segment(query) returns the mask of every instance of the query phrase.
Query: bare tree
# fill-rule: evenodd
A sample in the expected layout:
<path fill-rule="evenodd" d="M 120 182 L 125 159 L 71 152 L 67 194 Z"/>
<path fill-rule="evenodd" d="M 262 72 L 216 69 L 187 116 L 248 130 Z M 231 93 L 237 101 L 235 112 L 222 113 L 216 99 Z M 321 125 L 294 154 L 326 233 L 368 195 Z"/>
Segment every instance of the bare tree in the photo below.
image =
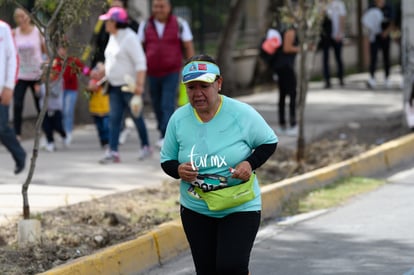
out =
<path fill-rule="evenodd" d="M 57 50 L 59 45 L 66 40 L 65 34 L 75 25 L 81 23 L 82 18 L 86 17 L 89 13 L 90 6 L 93 0 L 37 0 L 35 6 L 31 0 L 29 6 L 25 6 L 16 0 L 0 0 L 0 6 L 7 3 L 11 3 L 25 10 L 28 14 L 33 22 L 40 31 L 44 37 L 47 51 L 48 61 L 43 71 L 42 76 L 45 82 L 46 92 L 42 108 L 37 119 L 35 127 L 35 136 L 29 170 L 25 181 L 22 186 L 23 206 L 23 219 L 30 219 L 30 209 L 28 197 L 28 190 L 34 174 L 39 150 L 39 141 L 41 134 L 41 126 L 47 110 L 49 95 L 49 87 L 50 77 L 53 61 L 57 56 Z M 62 74 L 66 65 L 66 59 L 63 65 Z"/>
<path fill-rule="evenodd" d="M 282 18 L 287 16 L 292 19 L 297 27 L 296 29 L 300 50 L 298 76 L 298 98 L 297 107 L 299 127 L 299 131 L 297 141 L 297 149 L 296 158 L 299 163 L 305 158 L 306 144 L 304 134 L 304 119 L 307 93 L 308 91 L 309 76 L 310 74 L 308 64 L 309 53 L 315 55 L 316 47 L 319 37 L 322 15 L 321 11 L 322 11 L 326 1 L 320 0 L 301 0 L 295 1 L 289 0 L 285 0 L 285 6 L 280 11 L 280 15 Z M 298 2 L 295 4 L 291 3 L 293 2 Z"/>
<path fill-rule="evenodd" d="M 236 89 L 236 84 L 233 61 L 233 51 L 235 47 L 237 39 L 237 30 L 240 24 L 245 4 L 245 0 L 232 0 L 230 9 L 227 21 L 221 34 L 219 40 L 218 53 L 216 59 L 221 68 L 221 73 L 225 79 L 224 90 L 227 91 L 227 95 L 232 96 Z"/>

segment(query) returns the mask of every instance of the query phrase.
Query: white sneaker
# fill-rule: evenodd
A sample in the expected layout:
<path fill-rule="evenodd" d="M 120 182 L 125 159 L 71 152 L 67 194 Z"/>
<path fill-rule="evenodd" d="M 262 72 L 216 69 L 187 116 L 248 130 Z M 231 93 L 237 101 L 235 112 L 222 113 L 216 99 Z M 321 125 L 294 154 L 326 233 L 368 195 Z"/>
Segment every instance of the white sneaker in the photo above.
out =
<path fill-rule="evenodd" d="M 69 147 L 71 144 L 72 139 L 72 135 L 70 134 L 66 134 L 66 136 L 63 141 L 65 147 Z"/>
<path fill-rule="evenodd" d="M 162 148 L 164 142 L 164 138 L 162 138 L 158 140 L 156 144 L 156 147 L 160 149 Z"/>
<path fill-rule="evenodd" d="M 131 132 L 131 128 L 127 127 L 125 127 L 120 134 L 118 142 L 122 145 L 123 143 L 124 145 L 128 137 Z"/>
<path fill-rule="evenodd" d="M 286 127 L 283 127 L 281 126 L 277 128 L 276 133 L 281 135 L 285 135 L 287 134 L 287 130 Z"/>
<path fill-rule="evenodd" d="M 287 136 L 291 136 L 293 137 L 298 135 L 298 129 L 297 124 L 296 126 L 290 127 L 290 128 L 286 130 L 286 134 Z"/>
<path fill-rule="evenodd" d="M 146 158 L 150 157 L 152 154 L 152 149 L 148 146 L 143 146 L 140 151 L 138 155 L 138 160 L 144 160 Z"/>
<path fill-rule="evenodd" d="M 46 149 L 47 143 L 47 141 L 45 137 L 44 136 L 42 137 L 41 138 L 39 142 L 39 148 L 42 149 Z"/>
<path fill-rule="evenodd" d="M 100 164 L 119 163 L 120 163 L 120 157 L 118 152 L 108 150 L 107 152 L 106 150 L 104 157 L 101 159 L 99 161 Z"/>
<path fill-rule="evenodd" d="M 391 88 L 392 86 L 392 84 L 390 80 L 388 79 L 386 79 L 384 85 L 385 83 L 385 87 L 387 88 Z"/>
<path fill-rule="evenodd" d="M 49 152 L 54 152 L 55 150 L 55 148 L 54 143 L 47 143 L 45 147 L 45 150 Z"/>
<path fill-rule="evenodd" d="M 376 87 L 376 82 L 374 78 L 369 78 L 367 81 L 367 87 L 371 89 L 375 89 Z"/>
<path fill-rule="evenodd" d="M 399 86 L 400 90 L 404 90 L 404 84 L 405 86 L 404 79 L 403 77 L 399 82 Z"/>

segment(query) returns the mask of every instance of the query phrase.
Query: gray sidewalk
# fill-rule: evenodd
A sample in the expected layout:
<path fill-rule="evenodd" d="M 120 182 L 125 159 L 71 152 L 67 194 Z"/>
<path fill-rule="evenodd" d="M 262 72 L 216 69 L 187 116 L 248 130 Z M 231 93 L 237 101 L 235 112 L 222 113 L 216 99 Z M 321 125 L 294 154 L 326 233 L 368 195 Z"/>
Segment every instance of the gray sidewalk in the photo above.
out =
<path fill-rule="evenodd" d="M 29 188 L 29 200 L 32 213 L 46 210 L 91 199 L 118 192 L 127 191 L 132 189 L 157 185 L 171 179 L 162 172 L 159 163 L 159 152 L 156 148 L 152 157 L 143 161 L 138 161 L 139 140 L 135 131 L 125 144 L 120 147 L 121 163 L 104 165 L 97 163 L 103 154 L 98 142 L 96 131 L 92 124 L 76 128 L 73 135 L 73 144 L 67 149 L 58 143 L 58 149 L 55 153 L 40 152 L 32 182 Z M 353 75 L 346 78 L 346 85 L 343 89 L 335 86 L 329 90 L 322 90 L 323 83 L 310 83 L 310 89 L 307 100 L 305 130 L 306 139 L 311 139 L 319 135 L 324 131 L 338 127 L 362 118 L 381 118 L 402 111 L 402 91 L 398 89 L 400 76 L 395 72 L 392 76 L 393 88 L 387 90 L 379 88 L 375 91 L 367 90 L 363 81 L 367 78 L 367 74 Z M 15 176 L 13 172 L 14 164 L 9 153 L 0 145 L 0 225 L 12 216 L 21 214 L 22 210 L 21 186 L 27 176 L 32 151 L 33 140 L 27 140 L 22 143 L 28 154 L 28 160 L 26 169 L 21 175 Z M 278 126 L 276 113 L 278 92 L 276 87 L 271 91 L 240 97 L 239 99 L 252 105 L 260 112 L 272 127 L 276 130 Z M 159 139 L 154 118 L 152 113 L 145 117 L 152 145 Z M 281 135 L 279 146 L 293 148 L 296 143 L 296 138 Z"/>

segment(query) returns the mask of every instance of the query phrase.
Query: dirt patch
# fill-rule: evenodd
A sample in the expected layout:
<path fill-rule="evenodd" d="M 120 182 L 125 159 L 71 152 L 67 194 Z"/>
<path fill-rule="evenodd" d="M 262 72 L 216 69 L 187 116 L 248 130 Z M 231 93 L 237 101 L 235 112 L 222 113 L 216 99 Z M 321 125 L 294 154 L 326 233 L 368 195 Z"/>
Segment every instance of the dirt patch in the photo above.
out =
<path fill-rule="evenodd" d="M 104 247 L 127 241 L 145 233 L 160 224 L 178 217 L 178 182 L 173 180 L 159 189 L 139 189 L 69 206 L 37 214 L 41 221 L 43 235 L 41 245 L 24 248 L 18 248 L 16 242 L 16 235 L 18 218 L 6 225 L 0 227 L 0 274 L 23 274 L 27 275 L 40 273 L 71 260 L 82 256 L 89 255 Z M 270 160 L 257 171 L 262 184 L 268 184 L 350 158 L 378 145 L 406 134 L 410 131 L 403 125 L 401 116 L 397 115 L 385 119 L 363 120 L 325 133 L 307 144 L 306 158 L 299 166 L 294 160 L 294 153 L 280 146 Z"/>

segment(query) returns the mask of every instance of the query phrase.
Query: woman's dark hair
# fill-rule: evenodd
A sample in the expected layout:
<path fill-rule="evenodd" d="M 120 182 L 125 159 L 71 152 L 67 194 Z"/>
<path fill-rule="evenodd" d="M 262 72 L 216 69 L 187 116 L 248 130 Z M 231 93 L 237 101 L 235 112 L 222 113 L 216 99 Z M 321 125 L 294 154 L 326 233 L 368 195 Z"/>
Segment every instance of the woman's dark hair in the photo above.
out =
<path fill-rule="evenodd" d="M 129 25 L 128 23 L 124 23 L 116 22 L 116 28 L 119 29 L 125 29 L 130 26 Z"/>
<path fill-rule="evenodd" d="M 122 4 L 123 2 L 124 9 L 127 9 L 128 7 L 128 0 L 121 0 Z"/>
<path fill-rule="evenodd" d="M 186 65 L 191 62 L 196 61 L 203 61 L 212 63 L 218 65 L 214 58 L 208 55 L 204 54 L 198 54 L 200 55 L 195 55 L 188 59 L 186 63 L 184 64 Z"/>

